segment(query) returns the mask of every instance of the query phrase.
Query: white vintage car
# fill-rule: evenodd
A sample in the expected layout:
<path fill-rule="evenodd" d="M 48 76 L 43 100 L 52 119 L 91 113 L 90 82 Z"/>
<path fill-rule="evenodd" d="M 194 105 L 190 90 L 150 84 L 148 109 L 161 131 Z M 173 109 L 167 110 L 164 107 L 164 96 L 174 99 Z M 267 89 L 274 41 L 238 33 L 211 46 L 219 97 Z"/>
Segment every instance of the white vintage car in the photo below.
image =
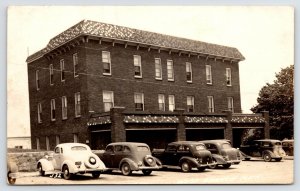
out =
<path fill-rule="evenodd" d="M 103 171 L 106 170 L 104 163 L 100 160 L 98 156 L 93 153 L 88 145 L 77 143 L 64 143 L 58 145 L 55 147 L 53 155 L 40 159 L 37 164 L 37 168 L 41 176 L 44 176 L 47 172 L 47 174 L 52 173 L 62 173 L 64 179 L 71 179 L 74 174 L 78 174 L 91 173 L 94 178 L 98 178 Z"/>

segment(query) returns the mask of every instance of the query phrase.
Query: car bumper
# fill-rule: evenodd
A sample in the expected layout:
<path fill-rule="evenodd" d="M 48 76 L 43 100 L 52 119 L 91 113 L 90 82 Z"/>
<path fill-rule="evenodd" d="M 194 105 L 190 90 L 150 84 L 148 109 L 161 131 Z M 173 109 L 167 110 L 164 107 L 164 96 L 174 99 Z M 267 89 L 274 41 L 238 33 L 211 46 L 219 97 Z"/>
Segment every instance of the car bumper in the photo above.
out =
<path fill-rule="evenodd" d="M 215 162 L 211 162 L 213 163 L 205 163 L 207 164 L 203 163 L 199 164 L 200 163 L 197 164 L 197 168 L 202 167 L 207 167 L 213 165 L 217 165 L 217 163 Z"/>
<path fill-rule="evenodd" d="M 157 170 L 162 168 L 162 166 L 156 166 L 152 167 L 148 166 L 141 166 L 140 165 L 139 170 Z"/>
<path fill-rule="evenodd" d="M 76 173 L 82 173 L 97 172 L 103 172 L 109 169 L 80 169 L 75 172 Z"/>
<path fill-rule="evenodd" d="M 227 163 L 232 164 L 238 164 L 242 161 L 240 160 L 229 160 L 231 161 L 226 161 Z"/>

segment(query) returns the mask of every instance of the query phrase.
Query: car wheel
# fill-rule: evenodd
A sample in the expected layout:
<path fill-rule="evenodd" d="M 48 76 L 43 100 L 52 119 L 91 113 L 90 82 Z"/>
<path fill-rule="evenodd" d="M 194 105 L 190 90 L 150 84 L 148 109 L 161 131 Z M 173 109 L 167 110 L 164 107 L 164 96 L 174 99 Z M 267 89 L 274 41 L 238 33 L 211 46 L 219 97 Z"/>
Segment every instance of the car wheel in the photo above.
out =
<path fill-rule="evenodd" d="M 62 170 L 64 179 L 69 180 L 72 178 L 73 174 L 69 172 L 69 169 L 67 165 L 64 165 Z"/>
<path fill-rule="evenodd" d="M 191 168 L 188 162 L 187 161 L 183 161 L 181 164 L 181 170 L 184 172 L 188 172 L 192 169 Z"/>
<path fill-rule="evenodd" d="M 200 167 L 199 166 L 198 171 L 201 172 L 205 171 L 206 167 Z"/>
<path fill-rule="evenodd" d="M 16 178 L 11 178 L 10 175 L 11 172 L 8 172 L 7 175 L 7 179 L 9 184 L 15 184 L 16 180 Z"/>
<path fill-rule="evenodd" d="M 269 162 L 272 160 L 271 155 L 269 153 L 265 153 L 263 157 L 264 161 Z"/>
<path fill-rule="evenodd" d="M 213 157 L 212 162 L 214 163 L 216 164 L 213 164 L 207 166 L 211 169 L 215 169 L 217 166 L 217 162 Z"/>
<path fill-rule="evenodd" d="M 227 169 L 232 165 L 230 164 L 223 164 L 223 166 L 222 164 L 223 168 Z"/>
<path fill-rule="evenodd" d="M 92 177 L 96 179 L 97 178 L 99 178 L 101 173 L 99 172 L 92 172 Z"/>
<path fill-rule="evenodd" d="M 132 172 L 130 166 L 127 162 L 126 162 L 122 164 L 121 169 L 123 175 L 127 176 L 131 174 Z"/>
<path fill-rule="evenodd" d="M 142 170 L 143 174 L 146 175 L 150 175 L 152 172 L 152 170 Z"/>
<path fill-rule="evenodd" d="M 276 158 L 275 161 L 277 162 L 279 162 L 283 159 L 281 158 Z"/>
<path fill-rule="evenodd" d="M 45 176 L 45 172 L 42 167 L 41 163 L 38 163 L 38 164 L 37 168 L 40 176 Z"/>

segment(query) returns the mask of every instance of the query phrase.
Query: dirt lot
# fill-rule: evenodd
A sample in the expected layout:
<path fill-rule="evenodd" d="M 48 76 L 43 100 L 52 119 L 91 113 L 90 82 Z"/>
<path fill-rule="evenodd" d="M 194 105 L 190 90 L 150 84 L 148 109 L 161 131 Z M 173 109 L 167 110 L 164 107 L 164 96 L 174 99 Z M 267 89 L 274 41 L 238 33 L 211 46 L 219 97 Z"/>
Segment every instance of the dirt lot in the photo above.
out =
<path fill-rule="evenodd" d="M 208 169 L 203 172 L 194 171 L 189 173 L 183 173 L 178 169 L 171 169 L 151 172 L 153 173 L 149 176 L 145 176 L 140 172 L 135 172 L 130 176 L 123 176 L 120 172 L 116 171 L 110 174 L 101 174 L 100 179 L 94 179 L 89 175 L 77 175 L 74 180 L 65 180 L 60 178 L 42 177 L 37 176 L 37 173 L 20 173 L 19 176 L 29 176 L 27 177 L 18 178 L 16 182 L 17 185 L 38 184 L 291 184 L 293 181 L 293 168 L 294 170 L 293 160 L 286 160 L 279 162 L 265 162 L 261 160 L 253 160 L 251 161 L 244 161 L 239 165 L 234 165 L 228 169 L 221 169 L 223 168 L 212 170 Z"/>

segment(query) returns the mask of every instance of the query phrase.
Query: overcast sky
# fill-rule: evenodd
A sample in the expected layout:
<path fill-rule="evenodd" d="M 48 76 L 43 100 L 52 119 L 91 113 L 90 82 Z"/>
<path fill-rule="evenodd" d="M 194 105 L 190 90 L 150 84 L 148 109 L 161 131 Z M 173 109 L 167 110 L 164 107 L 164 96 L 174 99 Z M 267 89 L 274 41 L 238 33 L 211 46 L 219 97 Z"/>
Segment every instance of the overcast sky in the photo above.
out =
<path fill-rule="evenodd" d="M 275 73 L 294 63 L 294 13 L 292 7 L 277 7 L 273 6 L 255 7 L 236 7 L 202 7 L 198 6 L 188 7 L 170 6 L 140 7 L 136 6 L 128 7 L 59 7 L 49 6 L 47 7 L 10 7 L 8 11 L 8 23 L 7 76 L 7 100 L 8 104 L 7 125 L 9 137 L 30 135 L 30 127 L 28 93 L 26 58 L 28 53 L 32 54 L 46 46 L 50 39 L 84 19 L 92 20 L 160 33 L 228 46 L 236 47 L 244 56 L 246 60 L 239 63 L 240 69 L 240 80 L 242 111 L 250 114 L 250 108 L 255 105 L 259 91 L 267 82 L 272 83 L 275 78 Z"/>

